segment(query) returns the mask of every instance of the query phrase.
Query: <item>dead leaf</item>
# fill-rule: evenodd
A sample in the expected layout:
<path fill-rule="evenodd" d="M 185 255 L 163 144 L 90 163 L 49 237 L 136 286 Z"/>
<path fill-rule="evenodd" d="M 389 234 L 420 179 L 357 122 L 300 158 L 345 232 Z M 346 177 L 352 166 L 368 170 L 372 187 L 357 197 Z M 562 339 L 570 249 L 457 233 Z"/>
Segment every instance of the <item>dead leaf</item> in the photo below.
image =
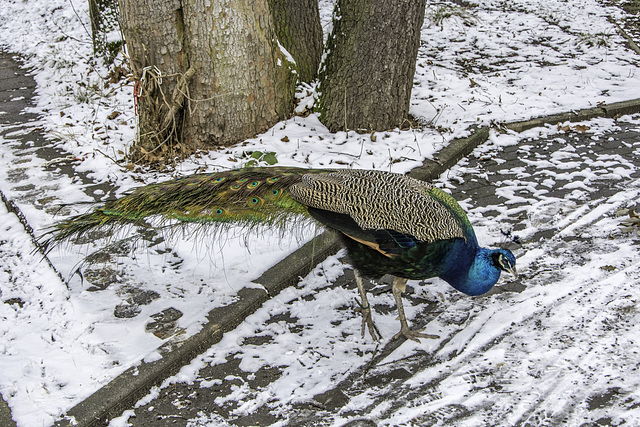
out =
<path fill-rule="evenodd" d="M 573 126 L 569 125 L 565 125 L 557 124 L 557 129 L 566 133 L 571 132 L 577 132 L 584 133 L 590 129 L 590 127 L 585 125 L 575 125 Z"/>

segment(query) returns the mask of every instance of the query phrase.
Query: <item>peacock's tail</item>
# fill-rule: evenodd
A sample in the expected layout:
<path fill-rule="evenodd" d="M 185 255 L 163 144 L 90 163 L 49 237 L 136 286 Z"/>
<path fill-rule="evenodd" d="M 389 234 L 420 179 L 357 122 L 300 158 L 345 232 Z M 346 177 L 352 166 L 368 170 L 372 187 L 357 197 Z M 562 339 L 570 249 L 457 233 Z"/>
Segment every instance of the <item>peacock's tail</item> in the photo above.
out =
<path fill-rule="evenodd" d="M 290 167 L 272 167 L 268 168 L 250 168 L 196 175 L 150 185 L 138 188 L 126 196 L 106 203 L 90 212 L 72 217 L 57 223 L 48 230 L 40 244 L 47 251 L 59 243 L 94 230 L 114 230 L 126 225 L 144 225 L 148 217 L 158 217 L 165 220 L 213 225 L 236 224 L 247 226 L 263 225 L 268 226 L 284 226 L 291 217 L 308 216 L 305 206 L 293 200 L 289 195 L 289 187 L 302 179 L 302 175 L 309 172 L 322 173 L 327 170 L 313 170 Z"/>

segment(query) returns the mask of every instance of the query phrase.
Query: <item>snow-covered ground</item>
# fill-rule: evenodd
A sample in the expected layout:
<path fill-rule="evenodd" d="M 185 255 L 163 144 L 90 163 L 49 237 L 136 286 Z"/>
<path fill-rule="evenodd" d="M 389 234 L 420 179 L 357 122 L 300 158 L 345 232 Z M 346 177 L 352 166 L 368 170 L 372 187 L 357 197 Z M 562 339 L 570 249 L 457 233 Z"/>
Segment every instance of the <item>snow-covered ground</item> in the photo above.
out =
<path fill-rule="evenodd" d="M 378 132 L 377 140 L 351 132 L 329 133 L 314 115 L 289 119 L 242 145 L 188 159 L 171 172 L 145 174 L 128 170 L 112 160 L 122 158 L 136 133 L 131 84 L 125 82 L 107 83 L 108 69 L 92 58 L 87 2 L 65 0 L 5 1 L 0 9 L 0 47 L 19 53 L 37 82 L 34 111 L 41 117 L 28 125 L 0 127 L 0 190 L 20 207 L 37 234 L 56 219 L 85 210 L 94 199 L 86 194 L 87 182 L 59 171 L 36 154 L 37 146 L 18 142 L 18 135 L 40 127 L 53 144 L 75 158 L 72 168 L 97 183 L 106 183 L 117 195 L 137 185 L 180 174 L 237 167 L 247 160 L 245 151 L 275 151 L 279 165 L 369 168 L 405 172 L 418 165 L 453 138 L 467 134 L 470 125 L 510 121 L 640 97 L 639 56 L 626 49 L 611 20 L 621 20 L 621 10 L 594 1 L 481 1 L 466 10 L 446 1 L 428 5 L 410 110 L 427 124 L 422 130 Z M 0 240 L 0 369 L 0 390 L 20 426 L 46 425 L 128 367 L 146 357 L 153 357 L 162 340 L 144 331 L 150 316 L 172 306 L 182 312 L 176 331 L 188 335 L 197 330 L 209 309 L 232 301 L 236 292 L 313 235 L 314 230 L 299 231 L 281 243 L 279 233 L 248 237 L 248 251 L 241 229 L 214 242 L 201 235 L 195 240 L 174 236 L 168 243 L 150 235 L 138 251 L 123 250 L 121 258 L 105 259 L 85 269 L 85 281 L 69 274 L 84 257 L 99 247 L 101 241 L 82 246 L 71 245 L 53 252 L 50 259 L 68 282 L 62 281 L 33 251 L 33 243 L 14 215 L 0 207 L 3 230 Z M 527 247 L 518 260 L 524 270 L 537 263 L 568 267 L 553 286 L 535 286 L 512 299 L 490 299 L 485 323 L 500 322 L 499 312 L 516 315 L 524 325 L 518 336 L 525 347 L 541 346 L 534 321 L 556 322 L 532 301 L 569 300 L 563 309 L 580 319 L 591 319 L 590 312 L 619 305 L 581 305 L 586 300 L 563 292 L 586 292 L 625 277 L 629 285 L 636 283 L 633 241 L 624 241 L 615 251 L 600 253 L 586 264 L 565 253 L 554 253 L 551 247 Z M 479 211 L 471 211 L 483 243 L 499 241 L 498 224 L 511 216 L 532 213 L 527 236 L 547 228 L 549 218 L 534 219 L 545 212 L 558 220 L 557 229 L 570 236 L 572 216 L 562 217 L 553 201 L 539 202 L 534 211 L 502 209 L 523 200 L 509 185 L 501 189 L 504 200 L 482 219 Z M 307 380 L 299 393 L 307 398 L 362 364 L 368 357 L 344 350 L 341 357 L 325 359 L 295 347 L 291 359 L 309 358 L 327 365 L 323 372 L 341 372 L 335 376 Z M 233 343 L 252 334 L 266 311 L 232 333 L 205 357 L 214 359 L 228 353 Z M 322 341 L 335 351 L 344 332 L 354 338 L 344 346 L 370 346 L 358 337 L 356 320 Z M 470 337 L 456 334 L 459 357 L 474 359 L 483 345 Z M 547 374 L 543 353 L 529 360 L 532 370 L 540 370 L 542 379 L 569 384 L 576 377 Z M 113 316 L 142 292 L 153 296 L 147 304 L 138 304 L 133 317 Z M 317 275 L 301 289 L 284 291 L 282 298 L 296 298 L 327 282 Z M 470 310 L 487 309 L 486 303 L 457 299 L 439 284 L 429 292 L 440 292 Z M 597 330 L 577 329 L 567 337 L 588 347 Z M 604 243 L 614 220 L 585 228 Z M 385 337 L 391 335 L 396 325 L 393 312 L 378 318 Z M 325 294 L 327 304 L 352 300 L 351 293 L 340 296 L 334 290 Z M 311 316 L 308 328 L 326 332 L 325 319 Z M 329 27 L 330 0 L 321 2 L 324 27 Z M 492 355 L 487 363 L 504 364 L 509 352 Z M 594 277 L 589 289 L 580 287 L 575 277 Z M 601 132 L 616 126 L 611 120 L 591 126 Z M 427 382 L 437 371 L 426 371 L 415 380 Z M 552 189 L 559 181 L 557 172 L 545 182 Z M 306 375 L 294 370 L 288 376 L 292 383 Z M 615 202 L 601 208 L 605 214 L 624 202 Z M 597 362 L 611 354 L 606 352 L 588 356 Z M 278 311 L 278 301 L 271 301 L 265 310 Z M 436 349 L 437 343 L 423 343 L 425 351 Z M 320 340 L 319 333 L 299 340 Z M 334 271 L 325 264 L 326 275 L 335 277 Z M 464 206 L 474 207 L 472 194 Z M 634 305 L 618 311 L 634 313 Z M 307 97 L 308 88 L 300 88 L 301 97 Z M 600 267 L 613 265 L 611 273 Z"/>
<path fill-rule="evenodd" d="M 405 305 L 413 322 L 441 338 L 400 344 L 389 340 L 399 327 L 388 283 L 375 286 L 370 293 L 376 322 L 385 340 L 380 347 L 360 334 L 360 318 L 354 309 L 354 286 L 329 286 L 345 269 L 337 257 L 330 257 L 303 280 L 298 288 L 289 288 L 271 300 L 218 343 L 140 401 L 135 410 L 128 411 L 112 425 L 147 425 L 155 420 L 187 419 L 185 426 L 264 424 L 265 419 L 275 425 L 340 425 L 361 419 L 361 425 L 526 426 L 637 425 L 640 421 L 638 358 L 640 350 L 640 263 L 637 236 L 621 232 L 617 209 L 636 204 L 640 195 L 640 116 L 612 120 L 600 119 L 573 125 L 573 129 L 588 129 L 585 134 L 561 131 L 556 127 L 535 128 L 520 135 L 496 135 L 438 180 L 439 185 L 454 190 L 468 209 L 481 241 L 489 246 L 508 243 L 518 256 L 519 280 L 505 276 L 494 290 L 482 298 L 468 298 L 437 279 L 412 283 Z"/>

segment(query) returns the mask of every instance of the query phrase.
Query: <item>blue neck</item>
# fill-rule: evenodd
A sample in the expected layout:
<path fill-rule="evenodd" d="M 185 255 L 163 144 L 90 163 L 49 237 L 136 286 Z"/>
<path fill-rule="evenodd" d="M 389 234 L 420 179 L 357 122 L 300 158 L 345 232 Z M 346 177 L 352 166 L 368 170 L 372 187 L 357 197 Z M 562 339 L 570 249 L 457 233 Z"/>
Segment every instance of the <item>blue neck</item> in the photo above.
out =
<path fill-rule="evenodd" d="M 468 295 L 474 296 L 483 294 L 490 290 L 496 283 L 500 276 L 501 270 L 495 266 L 491 255 L 496 251 L 475 246 L 474 250 L 475 254 L 469 250 L 465 251 L 463 247 L 453 249 L 445 260 L 443 272 L 440 277 L 446 281 L 452 286 L 458 290 Z"/>

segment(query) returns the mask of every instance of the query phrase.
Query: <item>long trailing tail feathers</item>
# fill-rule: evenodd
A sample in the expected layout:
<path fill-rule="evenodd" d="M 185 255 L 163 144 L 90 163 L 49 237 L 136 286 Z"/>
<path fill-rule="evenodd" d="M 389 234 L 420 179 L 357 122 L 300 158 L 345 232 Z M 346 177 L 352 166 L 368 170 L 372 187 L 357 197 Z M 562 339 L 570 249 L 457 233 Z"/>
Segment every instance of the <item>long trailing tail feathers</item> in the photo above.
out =
<path fill-rule="evenodd" d="M 159 217 L 164 223 L 175 219 L 176 224 L 185 223 L 198 223 L 215 227 L 233 224 L 250 227 L 259 226 L 273 226 L 284 227 L 292 217 L 308 216 L 306 208 L 288 195 L 288 188 L 293 184 L 300 181 L 303 174 L 312 171 L 306 169 L 279 167 L 271 168 L 250 168 L 191 176 L 138 188 L 128 195 L 95 208 L 92 212 L 81 214 L 59 222 L 46 232 L 41 243 L 44 249 L 48 250 L 60 243 L 94 230 L 116 230 L 127 225 L 145 225 L 148 217 Z"/>

